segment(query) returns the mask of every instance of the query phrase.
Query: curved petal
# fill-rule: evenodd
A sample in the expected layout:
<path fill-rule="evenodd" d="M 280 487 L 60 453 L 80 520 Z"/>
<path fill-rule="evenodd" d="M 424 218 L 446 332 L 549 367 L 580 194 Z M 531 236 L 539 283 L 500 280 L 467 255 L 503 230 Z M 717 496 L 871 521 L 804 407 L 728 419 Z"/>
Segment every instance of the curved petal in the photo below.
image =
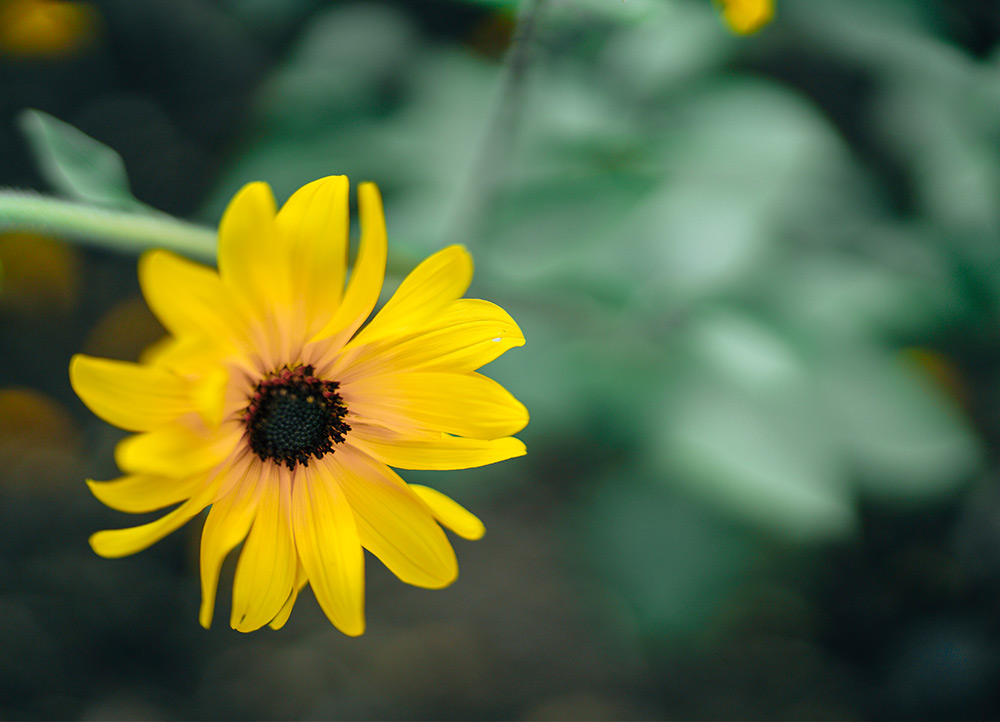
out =
<path fill-rule="evenodd" d="M 401 580 L 412 585 L 428 588 L 441 588 L 453 582 L 458 574 L 458 565 L 452 546 L 426 506 L 394 472 L 356 449 L 344 445 L 328 460 L 332 473 L 338 480 L 354 513 L 362 545 L 376 556 Z"/>
<path fill-rule="evenodd" d="M 494 360 L 508 350 L 524 344 L 524 336 L 514 320 L 500 307 L 487 301 L 476 299 L 458 299 L 450 303 L 428 324 L 417 333 L 398 337 L 388 337 L 372 343 L 361 343 L 356 339 L 349 343 L 331 371 L 331 376 L 345 382 L 368 375 L 380 373 L 420 370 L 426 371 L 435 370 L 459 373 L 471 372 Z"/>
<path fill-rule="evenodd" d="M 329 321 L 339 306 L 343 292 L 347 265 L 350 214 L 349 201 L 349 182 L 345 176 L 331 176 L 307 184 L 294 193 L 277 214 L 275 224 L 290 252 L 291 268 L 295 269 L 295 296 L 304 302 L 304 310 L 309 320 L 307 324 L 308 333 L 313 333 Z"/>
<path fill-rule="evenodd" d="M 314 336 L 312 340 L 325 339 L 332 350 L 339 350 L 369 316 L 379 298 L 384 278 L 387 250 L 387 241 L 384 214 L 381 197 L 376 186 L 371 183 L 363 183 L 358 186 L 359 213 L 361 224 L 361 235 L 358 254 L 342 303 L 330 321 Z"/>
<path fill-rule="evenodd" d="M 428 505 L 435 517 L 439 522 L 465 539 L 474 540 L 480 539 L 485 533 L 485 527 L 481 520 L 445 494 L 432 488 L 410 483 L 409 487 Z"/>
<path fill-rule="evenodd" d="M 446 305 L 462 296 L 470 285 L 473 273 L 473 264 L 471 256 L 465 248 L 459 245 L 452 245 L 441 250 L 424 260 L 405 278 L 396 291 L 367 327 L 358 334 L 358 343 L 369 343 L 380 338 L 410 330 L 415 330 L 439 313 Z"/>
<path fill-rule="evenodd" d="M 147 432 L 128 437 L 119 442 L 115 450 L 115 459 L 120 469 L 127 473 L 146 473 L 178 478 L 205 470 L 222 461 L 236 446 L 243 431 L 238 422 L 226 422 L 219 429 L 199 434 L 180 424 L 175 423 Z"/>
<path fill-rule="evenodd" d="M 254 182 L 246 185 L 232 198 L 223 215 L 219 225 L 218 256 L 219 273 L 225 285 L 231 292 L 239 294 L 253 305 L 266 308 L 267 304 L 261 302 L 271 298 L 277 287 L 284 290 L 276 295 L 287 300 L 290 288 L 287 258 L 280 269 L 275 268 L 276 257 L 283 254 L 275 251 L 276 235 L 274 224 L 276 209 L 274 198 L 269 186 L 262 182 Z"/>
<path fill-rule="evenodd" d="M 282 628 L 287 621 L 290 615 L 299 594 L 306 584 L 308 580 L 306 573 L 300 562 L 297 564 L 296 581 L 288 598 L 279 613 L 267 625 L 276 630 Z"/>
<path fill-rule="evenodd" d="M 445 434 L 431 435 L 425 438 L 411 438 L 395 432 L 359 423 L 354 425 L 348 438 L 349 442 L 374 458 L 391 467 L 415 470 L 442 470 L 472 468 L 487 465 L 526 454 L 525 444 L 512 436 L 491 440 L 483 440 L 453 436 Z"/>
<path fill-rule="evenodd" d="M 143 253 L 139 262 L 139 279 L 142 290 L 151 311 L 174 336 L 199 336 L 204 343 L 221 345 L 225 348 L 242 348 L 248 344 L 248 323 L 245 315 L 236 305 L 234 297 L 222 282 L 218 274 L 209 268 L 182 258 L 168 251 L 156 250 Z"/>
<path fill-rule="evenodd" d="M 217 482 L 203 485 L 201 490 L 176 509 L 157 520 L 143 525 L 122 529 L 100 531 L 92 535 L 89 540 L 92 548 L 98 555 L 108 558 L 116 558 L 131 555 L 144 549 L 176 530 L 204 509 L 211 501 Z"/>
<path fill-rule="evenodd" d="M 344 633 L 354 637 L 362 634 L 365 628 L 364 609 L 364 558 L 352 510 L 342 489 L 323 463 L 316 463 L 297 475 L 292 490 L 292 521 L 295 546 L 319 604 L 332 623 Z"/>
<path fill-rule="evenodd" d="M 169 422 L 184 414 L 194 410 L 188 382 L 166 369 L 134 363 L 97 358 L 78 354 L 72 357 L 69 368 L 71 384 L 78 396 L 95 414 L 111 424 L 132 431 L 146 431 Z"/>
<path fill-rule="evenodd" d="M 404 429 L 414 428 L 431 430 L 480 439 L 492 439 L 508 436 L 521 430 L 528 422 L 528 410 L 497 382 L 478 374 L 456 374 L 436 372 L 416 372 L 365 377 L 341 386 L 341 394 L 351 412 L 364 419 L 369 419 L 393 428 Z"/>
<path fill-rule="evenodd" d="M 162 476 L 145 474 L 127 475 L 115 480 L 102 482 L 88 479 L 86 483 L 96 498 L 104 504 L 117 510 L 130 513 L 145 513 L 170 506 L 191 497 L 204 482 L 204 476 L 199 474 L 180 478 L 171 478 Z"/>
<path fill-rule="evenodd" d="M 252 527 L 240 555 L 234 578 L 231 625 L 235 629 L 245 632 L 256 630 L 271 621 L 281 611 L 293 588 L 296 576 L 297 562 L 290 523 L 291 478 L 281 478 L 282 472 L 276 464 L 254 465 L 262 470 L 261 486 L 262 492 Z"/>
<path fill-rule="evenodd" d="M 259 484 L 260 472 L 258 463 L 238 470 L 234 469 L 234 473 L 241 473 L 242 477 L 232 490 L 213 503 L 205 522 L 201 538 L 200 557 L 200 568 L 202 599 L 199 615 L 200 624 L 208 629 L 212 622 L 219 576 L 223 562 L 230 552 L 246 538 L 258 507 L 261 489 Z"/>

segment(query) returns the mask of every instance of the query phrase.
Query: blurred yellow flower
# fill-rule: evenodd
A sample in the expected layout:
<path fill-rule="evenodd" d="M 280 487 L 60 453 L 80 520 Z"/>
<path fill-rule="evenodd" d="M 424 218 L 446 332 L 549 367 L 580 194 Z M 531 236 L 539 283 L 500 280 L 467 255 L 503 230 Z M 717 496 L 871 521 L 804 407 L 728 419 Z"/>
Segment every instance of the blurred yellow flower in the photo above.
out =
<path fill-rule="evenodd" d="M 165 336 L 165 330 L 153 315 L 141 296 L 137 295 L 116 303 L 93 324 L 83 343 L 83 353 L 125 360 L 143 359 L 143 351 Z"/>
<path fill-rule="evenodd" d="M 80 438 L 76 424 L 68 410 L 56 400 L 37 390 L 24 387 L 0 387 L 0 464 L 4 470 L 0 478 L 0 493 L 15 491 L 31 494 L 51 494 L 56 489 L 64 489 L 67 481 L 81 473 Z"/>
<path fill-rule="evenodd" d="M 70 54 L 92 41 L 98 25 L 98 12 L 90 3 L 53 0 L 0 0 L 0 52 L 12 55 L 35 57 L 50 57 Z"/>
<path fill-rule="evenodd" d="M 750 34 L 758 31 L 772 19 L 774 9 L 772 0 L 714 0 L 721 11 L 723 18 L 731 29 L 738 34 Z"/>
<path fill-rule="evenodd" d="M 78 296 L 79 280 L 79 254 L 75 248 L 53 238 L 27 233 L 7 233 L 0 236 L 0 309 L 27 316 L 43 316 L 64 313 L 72 308 Z"/>
<path fill-rule="evenodd" d="M 75 442 L 77 435 L 75 426 L 69 413 L 57 402 L 39 391 L 24 387 L 0 387 L 0 439 L 5 443 L 16 443 L 22 452 L 26 446 L 40 440 L 64 446 Z"/>
<path fill-rule="evenodd" d="M 301 589 L 308 583 L 330 621 L 348 635 L 364 632 L 364 547 L 406 583 L 429 588 L 445 587 L 457 577 L 457 558 L 439 523 L 472 540 L 484 534 L 482 522 L 451 499 L 432 488 L 407 484 L 390 468 L 453 469 L 481 466 L 524 454 L 525 446 L 511 435 L 527 425 L 528 412 L 507 390 L 475 370 L 525 341 L 517 325 L 502 309 L 485 301 L 461 298 L 472 279 L 472 260 L 464 247 L 449 246 L 418 265 L 374 318 L 362 328 L 380 296 L 388 250 L 381 199 L 374 184 L 358 187 L 361 238 L 357 258 L 346 286 L 350 188 L 345 177 L 329 177 L 302 187 L 277 213 L 270 189 L 263 183 L 248 184 L 231 202 L 219 227 L 218 272 L 161 250 L 145 254 L 139 263 L 140 284 L 151 309 L 171 334 L 136 364 L 77 355 L 69 366 L 73 387 L 87 405 L 108 422 L 139 433 L 120 442 L 115 459 L 126 476 L 111 482 L 87 482 L 100 501 L 125 512 L 146 512 L 182 503 L 159 520 L 133 528 L 99 532 L 90 539 L 96 553 L 113 558 L 138 552 L 172 532 L 210 505 L 201 540 L 202 625 L 211 624 L 220 569 L 227 554 L 244 541 L 235 574 L 230 625 L 241 631 L 283 626 Z"/>

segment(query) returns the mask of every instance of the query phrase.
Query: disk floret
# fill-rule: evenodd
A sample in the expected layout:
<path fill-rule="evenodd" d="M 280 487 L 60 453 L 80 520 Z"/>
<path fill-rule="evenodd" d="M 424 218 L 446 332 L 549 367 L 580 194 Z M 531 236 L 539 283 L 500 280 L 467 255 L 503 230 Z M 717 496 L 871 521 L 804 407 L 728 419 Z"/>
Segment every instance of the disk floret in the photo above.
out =
<path fill-rule="evenodd" d="M 316 378 L 313 366 L 306 365 L 292 368 L 285 367 L 268 375 L 256 385 L 243 417 L 247 430 L 251 449 L 264 461 L 270 460 L 293 469 L 299 464 L 307 467 L 311 457 L 318 459 L 329 453 L 333 453 L 335 445 L 342 443 L 351 427 L 344 419 L 347 410 L 338 391 L 339 383 Z"/>

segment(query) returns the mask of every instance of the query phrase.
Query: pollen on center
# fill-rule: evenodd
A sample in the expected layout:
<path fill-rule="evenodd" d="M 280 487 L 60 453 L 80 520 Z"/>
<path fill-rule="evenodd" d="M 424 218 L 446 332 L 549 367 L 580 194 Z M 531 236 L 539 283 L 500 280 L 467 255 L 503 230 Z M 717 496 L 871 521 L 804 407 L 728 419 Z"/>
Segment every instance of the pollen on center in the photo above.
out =
<path fill-rule="evenodd" d="M 251 449 L 264 461 L 270 460 L 293 469 L 299 464 L 308 466 L 310 458 L 318 459 L 329 453 L 333 453 L 335 445 L 343 442 L 350 426 L 344 419 L 347 409 L 337 391 L 339 383 L 316 378 L 312 365 L 292 368 L 286 367 L 265 377 L 255 387 L 244 414 Z"/>

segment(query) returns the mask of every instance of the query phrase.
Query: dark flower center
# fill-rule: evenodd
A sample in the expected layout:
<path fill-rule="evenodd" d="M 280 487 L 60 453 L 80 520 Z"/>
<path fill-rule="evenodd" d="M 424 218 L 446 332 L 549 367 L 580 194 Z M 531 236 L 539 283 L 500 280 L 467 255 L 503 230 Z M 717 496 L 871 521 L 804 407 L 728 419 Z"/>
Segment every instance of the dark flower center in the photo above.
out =
<path fill-rule="evenodd" d="M 307 365 L 272 373 L 257 384 L 244 415 L 252 450 L 263 460 L 270 460 L 294 470 L 296 464 L 308 465 L 310 457 L 319 458 L 334 451 L 334 445 L 343 442 L 351 427 L 343 420 L 347 410 L 338 392 L 339 383 L 315 378 L 313 367 Z"/>

